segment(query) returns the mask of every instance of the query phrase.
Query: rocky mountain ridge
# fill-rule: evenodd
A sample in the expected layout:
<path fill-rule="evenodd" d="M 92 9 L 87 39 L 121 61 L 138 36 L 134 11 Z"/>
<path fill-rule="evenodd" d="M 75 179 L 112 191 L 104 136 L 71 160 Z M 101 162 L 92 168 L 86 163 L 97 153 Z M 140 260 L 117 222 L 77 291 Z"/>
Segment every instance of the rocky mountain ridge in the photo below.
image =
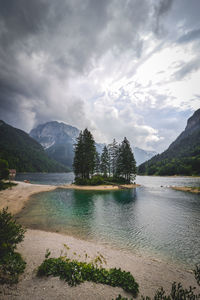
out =
<path fill-rule="evenodd" d="M 70 125 L 60 122 L 55 121 L 51 121 L 46 123 L 38 125 L 37 127 L 31 130 L 30 135 L 33 138 L 43 146 L 48 155 L 57 161 L 72 168 L 74 153 L 73 146 L 76 142 L 76 138 L 79 136 L 80 130 Z M 137 147 L 133 147 L 133 150 L 137 165 L 149 159 L 157 153 L 153 151 L 148 151 L 141 149 Z M 101 154 L 105 143 L 96 143 L 96 147 L 97 151 Z"/>

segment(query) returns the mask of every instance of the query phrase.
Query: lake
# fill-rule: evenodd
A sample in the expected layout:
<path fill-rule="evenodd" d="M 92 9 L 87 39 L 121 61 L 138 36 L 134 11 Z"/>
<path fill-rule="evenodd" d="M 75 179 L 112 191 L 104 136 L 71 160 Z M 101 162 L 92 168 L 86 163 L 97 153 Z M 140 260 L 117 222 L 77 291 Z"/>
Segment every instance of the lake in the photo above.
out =
<path fill-rule="evenodd" d="M 163 177 L 137 176 L 136 183 L 141 184 L 141 187 L 129 190 L 113 191 L 91 191 L 67 190 L 59 188 L 54 191 L 41 193 L 33 196 L 18 216 L 21 223 L 30 228 L 47 230 L 69 234 L 84 239 L 93 241 L 120 249 L 165 260 L 182 264 L 193 267 L 196 263 L 200 262 L 200 195 L 188 193 L 173 190 L 168 187 L 172 185 L 181 186 L 200 186 L 200 178 L 174 177 Z M 20 180 L 28 179 L 35 183 L 56 184 L 71 183 L 73 180 L 73 173 L 65 174 L 21 174 L 15 179 Z"/>

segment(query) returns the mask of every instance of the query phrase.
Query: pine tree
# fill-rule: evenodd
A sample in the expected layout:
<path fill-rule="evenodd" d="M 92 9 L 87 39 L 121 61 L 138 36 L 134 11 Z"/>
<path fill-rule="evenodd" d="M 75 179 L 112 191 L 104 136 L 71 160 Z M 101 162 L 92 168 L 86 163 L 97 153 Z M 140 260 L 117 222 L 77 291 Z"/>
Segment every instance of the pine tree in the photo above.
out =
<path fill-rule="evenodd" d="M 95 172 L 96 174 L 100 173 L 100 156 L 98 152 L 96 150 L 95 157 Z"/>
<path fill-rule="evenodd" d="M 96 153 L 95 142 L 92 135 L 88 129 L 86 128 L 83 132 L 82 134 L 82 131 L 77 139 L 77 143 L 75 146 L 75 153 L 73 166 L 74 172 L 76 177 L 79 177 L 83 179 L 88 179 L 93 175 L 95 166 L 95 159 Z"/>
<path fill-rule="evenodd" d="M 117 164 L 117 160 L 119 152 L 119 146 L 116 140 L 114 138 L 112 143 L 108 145 L 109 153 L 110 168 L 110 172 L 108 173 L 112 173 L 112 176 L 115 177 L 116 175 Z"/>
<path fill-rule="evenodd" d="M 74 155 L 73 167 L 75 175 L 75 177 L 79 177 L 84 178 L 83 166 L 84 162 L 84 150 L 83 139 L 83 135 L 82 131 L 81 131 L 78 138 L 77 139 L 77 143 L 75 144 Z"/>
<path fill-rule="evenodd" d="M 117 162 L 117 166 L 116 171 L 118 177 L 122 176 L 123 177 L 125 178 L 127 182 L 130 182 L 133 177 L 135 177 L 136 171 L 136 164 L 132 150 L 130 146 L 130 144 L 126 137 L 125 137 L 123 141 L 120 146 L 118 154 Z"/>
<path fill-rule="evenodd" d="M 103 151 L 101 156 L 101 160 L 100 169 L 102 174 L 103 172 L 103 176 L 106 177 L 107 177 L 107 175 L 109 171 L 109 155 L 108 150 L 106 146 L 104 146 Z"/>

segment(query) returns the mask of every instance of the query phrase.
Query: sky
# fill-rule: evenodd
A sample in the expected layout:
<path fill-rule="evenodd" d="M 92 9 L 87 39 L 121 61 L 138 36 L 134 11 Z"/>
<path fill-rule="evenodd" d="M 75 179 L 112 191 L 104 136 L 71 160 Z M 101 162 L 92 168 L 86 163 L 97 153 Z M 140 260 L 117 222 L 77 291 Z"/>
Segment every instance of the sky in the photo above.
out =
<path fill-rule="evenodd" d="M 54 120 L 61 121 L 81 129 L 88 128 L 92 133 L 96 141 L 108 143 L 112 141 L 114 137 L 120 142 L 125 135 L 132 145 L 145 149 L 161 152 L 167 148 L 184 129 L 188 119 L 200 106 L 200 0 L 194 0 L 33 0 L 0 0 L 0 118 L 9 124 L 28 132 L 39 124 Z"/>

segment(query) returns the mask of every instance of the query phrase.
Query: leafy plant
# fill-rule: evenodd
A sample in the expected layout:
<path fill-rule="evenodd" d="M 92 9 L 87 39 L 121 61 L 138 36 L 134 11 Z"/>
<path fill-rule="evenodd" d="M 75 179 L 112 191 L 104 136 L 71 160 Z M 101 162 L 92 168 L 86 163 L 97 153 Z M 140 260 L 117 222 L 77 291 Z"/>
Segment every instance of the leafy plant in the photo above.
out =
<path fill-rule="evenodd" d="M 178 283 L 174 282 L 171 287 L 171 290 L 170 295 L 166 295 L 166 293 L 164 289 L 162 287 L 156 291 L 154 296 L 152 299 L 155 300 L 196 300 L 200 299 L 200 294 L 195 294 L 195 289 L 197 288 L 189 286 L 189 289 L 184 289 L 181 283 Z M 200 285 L 200 265 L 198 264 L 195 269 L 194 271 L 195 277 L 196 280 L 198 285 Z M 132 299 L 125 298 L 123 297 L 119 294 L 117 298 L 114 299 L 117 300 L 134 300 L 131 298 Z M 146 296 L 147 297 L 141 296 L 141 299 L 144 300 L 151 300 L 151 298 L 152 297 Z"/>
<path fill-rule="evenodd" d="M 16 245 L 22 241 L 23 241 L 25 231 L 26 231 L 20 224 L 16 223 L 16 221 L 12 215 L 8 212 L 8 208 L 4 208 L 0 213 L 0 257 L 5 255 L 5 253 L 12 252 L 16 249 Z"/>
<path fill-rule="evenodd" d="M 139 286 L 130 272 L 122 271 L 121 269 L 113 268 L 108 270 L 104 268 L 97 266 L 98 261 L 103 263 L 103 257 L 98 256 L 98 258 L 91 263 L 81 262 L 64 257 L 55 258 L 51 258 L 45 259 L 38 269 L 37 275 L 40 276 L 51 276 L 49 275 L 57 276 L 66 281 L 70 286 L 74 286 L 79 284 L 85 281 L 91 281 L 96 283 L 100 283 L 108 285 L 115 287 L 115 286 L 122 287 L 125 291 L 130 292 L 133 296 L 137 296 L 139 290 Z"/>
<path fill-rule="evenodd" d="M 8 254 L 0 258 L 0 283 L 11 283 L 9 284 L 17 283 L 19 275 L 23 273 L 26 265 L 26 263 L 23 259 L 19 253 L 11 252 L 8 253 Z"/>
<path fill-rule="evenodd" d="M 10 188 L 13 188 L 11 187 L 18 185 L 16 183 L 10 182 L 6 182 L 0 181 L 0 191 L 3 190 Z"/>
<path fill-rule="evenodd" d="M 17 283 L 19 275 L 24 271 L 26 264 L 19 253 L 15 253 L 16 245 L 22 241 L 24 237 L 25 229 L 23 229 L 21 225 L 16 223 L 16 221 L 12 215 L 7 211 L 7 208 L 0 211 L 0 283 Z"/>
<path fill-rule="evenodd" d="M 170 295 L 166 295 L 166 294 L 165 290 L 161 287 L 161 288 L 157 290 L 153 298 L 155 300 L 191 300 L 200 299 L 200 294 L 198 295 L 194 293 L 195 289 L 195 287 L 191 287 L 190 285 L 189 289 L 184 289 L 181 283 L 178 283 L 178 285 L 175 281 L 172 285 Z M 151 298 L 147 296 L 146 297 L 142 296 L 142 300 L 151 300 Z"/>

